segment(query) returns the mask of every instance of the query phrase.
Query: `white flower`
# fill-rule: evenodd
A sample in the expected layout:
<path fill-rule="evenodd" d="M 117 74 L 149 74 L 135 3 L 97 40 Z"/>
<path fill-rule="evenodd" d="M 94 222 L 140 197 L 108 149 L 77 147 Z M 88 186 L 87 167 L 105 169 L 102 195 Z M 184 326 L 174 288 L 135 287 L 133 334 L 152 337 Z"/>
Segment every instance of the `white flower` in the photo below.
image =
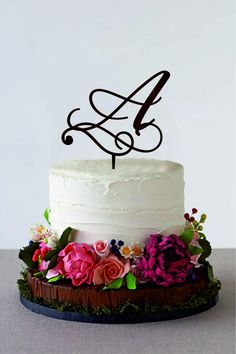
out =
<path fill-rule="evenodd" d="M 56 235 L 51 232 L 51 233 L 47 238 L 47 246 L 53 249 L 56 248 L 58 241 L 58 239 Z"/>
<path fill-rule="evenodd" d="M 132 254 L 133 258 L 138 258 L 142 256 L 143 254 L 144 249 L 144 245 L 141 243 L 139 242 L 135 242 L 131 244 L 131 246 Z"/>
<path fill-rule="evenodd" d="M 53 231 L 48 229 L 42 225 L 36 225 L 36 227 L 32 228 L 31 229 L 31 239 L 36 242 L 38 242 L 42 241 L 46 243 L 48 247 L 52 248 L 53 250 L 57 245 L 58 241 L 58 237 L 56 235 Z"/>
<path fill-rule="evenodd" d="M 132 258 L 132 250 L 130 246 L 128 245 L 123 244 L 125 245 L 121 246 L 119 250 L 121 255 L 125 258 Z"/>
<path fill-rule="evenodd" d="M 39 241 L 43 240 L 46 236 L 47 238 L 48 232 L 47 228 L 46 228 L 42 225 L 36 225 L 36 227 L 31 228 L 30 233 L 31 239 L 34 241 Z"/>

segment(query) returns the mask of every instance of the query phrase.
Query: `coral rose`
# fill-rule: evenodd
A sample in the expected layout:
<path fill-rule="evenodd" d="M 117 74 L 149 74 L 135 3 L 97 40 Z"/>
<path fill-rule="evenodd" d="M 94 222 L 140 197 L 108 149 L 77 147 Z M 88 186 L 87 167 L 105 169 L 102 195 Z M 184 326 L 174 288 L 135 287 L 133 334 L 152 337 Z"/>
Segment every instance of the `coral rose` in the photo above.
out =
<path fill-rule="evenodd" d="M 48 279 L 57 275 L 62 274 L 67 278 L 71 279 L 74 286 L 78 286 L 84 283 L 91 284 L 92 280 L 92 272 L 96 263 L 96 254 L 93 248 L 86 244 L 80 244 L 73 242 L 67 245 L 58 255 L 58 263 L 56 267 L 50 270 L 47 274 Z"/>
<path fill-rule="evenodd" d="M 110 255 L 109 257 L 101 259 L 99 263 L 95 266 L 93 273 L 93 283 L 96 285 L 106 284 L 106 285 L 111 283 L 116 279 L 121 278 L 125 277 L 123 276 L 128 273 L 130 269 L 130 261 L 128 260 L 124 261 L 120 260 L 114 255 Z"/>

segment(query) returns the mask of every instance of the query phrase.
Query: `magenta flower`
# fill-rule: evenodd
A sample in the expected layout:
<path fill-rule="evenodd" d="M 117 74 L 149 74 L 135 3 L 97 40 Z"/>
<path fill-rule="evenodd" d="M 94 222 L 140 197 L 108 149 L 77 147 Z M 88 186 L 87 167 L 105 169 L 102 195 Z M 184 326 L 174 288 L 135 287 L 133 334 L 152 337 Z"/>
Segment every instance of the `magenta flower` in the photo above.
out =
<path fill-rule="evenodd" d="M 144 269 L 141 269 L 141 267 L 138 268 L 136 263 L 138 263 L 141 261 L 139 260 L 136 262 L 135 261 L 131 267 L 131 272 L 134 276 L 135 277 L 137 282 L 141 284 L 148 282 L 150 280 L 147 278 L 145 279 L 144 273 Z"/>
<path fill-rule="evenodd" d="M 184 283 L 189 276 L 191 276 L 194 266 L 191 262 L 191 256 L 185 244 L 177 235 L 164 236 L 156 234 L 158 235 L 150 235 L 149 241 L 145 247 L 143 257 L 141 257 L 137 263 L 137 270 L 134 272 L 139 275 L 138 277 L 141 282 L 146 281 L 151 281 L 160 286 L 167 287 L 176 283 Z"/>

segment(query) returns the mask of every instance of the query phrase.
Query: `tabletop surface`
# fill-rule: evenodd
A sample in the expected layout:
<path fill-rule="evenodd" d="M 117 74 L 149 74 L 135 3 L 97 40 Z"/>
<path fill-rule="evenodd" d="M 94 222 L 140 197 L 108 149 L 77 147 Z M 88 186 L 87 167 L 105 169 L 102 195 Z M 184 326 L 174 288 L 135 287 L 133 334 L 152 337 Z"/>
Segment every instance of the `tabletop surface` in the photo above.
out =
<path fill-rule="evenodd" d="M 100 324 L 91 324 L 58 320 L 33 313 L 26 309 L 19 301 L 19 296 L 16 281 L 19 276 L 21 264 L 17 257 L 17 250 L 0 250 L 0 353 L 47 354 L 55 353 L 60 354 L 90 354 L 99 353 L 119 354 L 123 353 L 136 354 L 142 353 L 149 354 L 193 354 L 197 353 L 208 354 L 214 353 L 225 354 L 235 353 L 235 249 L 214 249 L 210 259 L 213 266 L 215 274 L 222 282 L 222 288 L 220 292 L 218 304 L 208 311 L 189 317 L 176 320 L 152 323 L 108 325 Z"/>

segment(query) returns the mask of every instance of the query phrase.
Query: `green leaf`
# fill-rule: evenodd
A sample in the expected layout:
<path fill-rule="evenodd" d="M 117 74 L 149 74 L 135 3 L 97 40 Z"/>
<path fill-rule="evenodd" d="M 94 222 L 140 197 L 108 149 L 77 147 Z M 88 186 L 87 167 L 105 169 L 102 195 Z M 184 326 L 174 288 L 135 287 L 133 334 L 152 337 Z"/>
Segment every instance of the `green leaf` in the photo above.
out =
<path fill-rule="evenodd" d="M 43 274 L 42 272 L 35 272 L 34 275 L 35 277 L 40 278 L 44 275 Z"/>
<path fill-rule="evenodd" d="M 44 259 L 45 261 L 49 261 L 55 254 L 58 254 L 59 250 L 58 249 L 54 249 L 50 251 L 45 255 Z"/>
<path fill-rule="evenodd" d="M 33 262 L 32 258 L 34 253 L 39 247 L 39 242 L 34 242 L 33 244 L 25 247 L 19 251 L 19 257 L 28 267 L 32 269 L 36 269 L 37 267 L 37 262 Z"/>
<path fill-rule="evenodd" d="M 47 221 L 49 225 L 51 224 L 50 221 L 49 217 L 51 210 L 52 209 L 46 208 L 43 215 L 44 215 L 45 220 Z"/>
<path fill-rule="evenodd" d="M 214 278 L 213 268 L 209 262 L 207 262 L 207 267 L 208 277 L 210 284 L 210 286 L 214 284 L 216 281 L 215 276 Z"/>
<path fill-rule="evenodd" d="M 207 262 L 207 267 L 208 277 L 209 281 L 214 281 L 214 277 L 213 268 L 210 264 L 211 263 Z"/>
<path fill-rule="evenodd" d="M 109 285 L 104 287 L 103 290 L 114 289 L 118 289 L 122 286 L 123 280 L 123 278 L 119 278 L 115 280 L 110 284 Z"/>
<path fill-rule="evenodd" d="M 43 270 L 45 271 L 39 272 L 34 273 L 34 276 L 38 278 L 44 278 L 46 276 L 47 270 Z"/>
<path fill-rule="evenodd" d="M 190 245 L 189 244 L 188 249 L 191 255 L 197 255 L 202 253 L 203 252 L 202 248 L 201 248 L 194 246 Z"/>
<path fill-rule="evenodd" d="M 133 274 L 129 272 L 129 274 L 128 272 L 126 276 L 127 288 L 130 290 L 135 290 L 136 288 L 136 279 Z"/>
<path fill-rule="evenodd" d="M 205 239 L 199 239 L 198 241 L 200 245 L 203 250 L 202 254 L 201 255 L 198 260 L 198 263 L 202 264 L 206 262 L 206 258 L 210 256 L 212 250 L 211 247 L 210 242 Z"/>
<path fill-rule="evenodd" d="M 183 231 L 181 235 L 180 234 L 180 238 L 183 242 L 187 243 L 190 243 L 191 242 L 193 238 L 194 232 L 193 230 L 188 230 L 188 229 L 184 231 Z"/>
<path fill-rule="evenodd" d="M 53 257 L 52 257 L 48 266 L 48 269 L 54 268 L 57 264 L 57 261 L 58 255 L 56 252 L 56 255 L 55 253 Z"/>
<path fill-rule="evenodd" d="M 59 248 L 62 249 L 66 247 L 69 242 L 69 238 L 71 234 L 72 230 L 72 229 L 73 228 L 69 227 L 65 229 L 61 236 L 59 240 Z"/>
<path fill-rule="evenodd" d="M 60 274 L 60 275 L 53 277 L 49 279 L 48 278 L 48 283 L 56 282 L 57 281 L 64 278 L 64 276 Z"/>

